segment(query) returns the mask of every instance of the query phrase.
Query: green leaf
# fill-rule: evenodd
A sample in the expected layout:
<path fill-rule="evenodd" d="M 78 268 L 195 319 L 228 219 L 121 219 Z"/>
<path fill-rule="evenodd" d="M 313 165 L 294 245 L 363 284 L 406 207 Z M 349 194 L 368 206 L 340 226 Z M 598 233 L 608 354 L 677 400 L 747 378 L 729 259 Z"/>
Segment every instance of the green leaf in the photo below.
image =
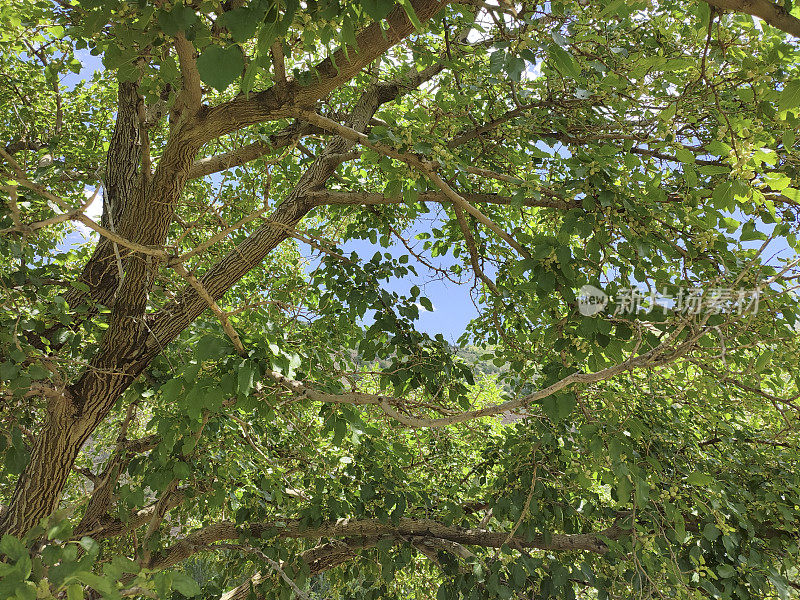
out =
<path fill-rule="evenodd" d="M 543 412 L 556 424 L 568 417 L 577 404 L 577 400 L 574 394 L 569 393 L 562 395 L 552 395 L 544 399 L 541 404 Z"/>
<path fill-rule="evenodd" d="M 784 111 L 792 109 L 800 106 L 800 80 L 794 80 L 787 83 L 781 92 L 778 101 L 778 111 Z"/>
<path fill-rule="evenodd" d="M 620 474 L 617 478 L 616 492 L 617 500 L 620 503 L 625 504 L 629 502 L 631 494 L 634 488 L 628 476 Z"/>
<path fill-rule="evenodd" d="M 714 524 L 710 523 L 705 525 L 702 533 L 703 537 L 710 541 L 716 540 L 719 536 L 721 532 Z"/>
<path fill-rule="evenodd" d="M 736 573 L 736 569 L 732 566 L 727 564 L 720 564 L 716 569 L 717 574 L 722 578 L 730 578 L 734 577 Z"/>
<path fill-rule="evenodd" d="M 4 534 L 0 540 L 0 553 L 2 553 L 9 557 L 12 561 L 16 561 L 20 559 L 24 556 L 28 556 L 28 551 L 19 539 L 9 534 Z"/>
<path fill-rule="evenodd" d="M 83 589 L 81 585 L 77 583 L 73 583 L 67 587 L 67 600 L 83 600 L 84 598 Z"/>
<path fill-rule="evenodd" d="M 728 181 L 724 181 L 717 186 L 712 193 L 712 197 L 715 202 L 714 206 L 720 210 L 729 210 L 733 208 L 734 198 L 734 192 L 732 184 Z"/>
<path fill-rule="evenodd" d="M 228 29 L 236 43 L 242 43 L 253 37 L 255 33 L 263 14 L 249 7 L 239 7 L 225 13 L 219 18 L 218 23 Z"/>
<path fill-rule="evenodd" d="M 100 553 L 100 547 L 98 543 L 92 538 L 88 536 L 83 536 L 80 540 L 80 544 L 89 555 L 96 556 Z M 68 529 L 71 533 L 72 528 L 70 523 L 66 519 L 62 522 L 70 529 Z"/>
<path fill-rule="evenodd" d="M 672 103 L 661 111 L 658 116 L 659 119 L 665 122 L 671 121 L 674 117 L 676 113 L 677 105 L 676 103 Z"/>
<path fill-rule="evenodd" d="M 223 91 L 240 76 L 244 67 L 244 61 L 241 49 L 237 44 L 224 49 L 216 45 L 211 45 L 205 49 L 197 60 L 197 67 L 202 81 L 213 87 L 219 91 Z"/>
<path fill-rule="evenodd" d="M 773 354 L 771 351 L 765 351 L 759 355 L 755 362 L 754 367 L 754 372 L 759 374 L 763 372 L 765 368 L 770 362 L 772 360 Z"/>
<path fill-rule="evenodd" d="M 361 0 L 360 4 L 368 15 L 375 21 L 379 21 L 388 15 L 394 6 L 394 3 L 390 0 Z"/>
<path fill-rule="evenodd" d="M 174 574 L 171 572 L 159 572 L 154 575 L 154 580 L 156 591 L 160 598 L 167 598 L 167 592 L 171 589 Z"/>
<path fill-rule="evenodd" d="M 403 185 L 402 181 L 394 179 L 388 182 L 387 183 L 384 190 L 384 194 L 387 198 L 396 199 L 402 197 Z"/>
<path fill-rule="evenodd" d="M 787 600 L 790 598 L 790 594 L 787 579 L 777 571 L 774 567 L 770 567 L 768 574 L 768 577 L 778 593 L 781 600 Z"/>
<path fill-rule="evenodd" d="M 191 471 L 190 467 L 186 463 L 182 461 L 178 461 L 173 467 L 173 474 L 176 479 L 187 479 L 191 475 Z"/>
<path fill-rule="evenodd" d="M 693 472 L 688 475 L 686 481 L 691 485 L 702 486 L 706 486 L 711 484 L 715 480 L 709 475 L 704 473 L 698 472 Z"/>
<path fill-rule="evenodd" d="M 116 556 L 112 559 L 112 563 L 120 572 L 125 573 L 135 574 L 140 571 L 140 567 L 138 563 L 125 556 Z"/>
<path fill-rule="evenodd" d="M 782 195 L 792 201 L 793 203 L 800 204 L 800 190 L 791 187 L 787 187 L 782 190 Z"/>
<path fill-rule="evenodd" d="M 502 72 L 504 68 L 505 62 L 505 52 L 501 50 L 497 50 L 489 55 L 489 67 L 490 73 L 496 74 Z"/>
<path fill-rule="evenodd" d="M 39 380 L 48 378 L 52 374 L 49 370 L 42 366 L 38 364 L 32 364 L 28 369 L 27 375 L 33 380 Z"/>
<path fill-rule="evenodd" d="M 201 593 L 201 589 L 195 580 L 183 572 L 173 572 L 172 577 L 172 587 L 182 594 L 183 596 L 190 597 L 196 596 Z"/>
<path fill-rule="evenodd" d="M 17 586 L 15 591 L 16 595 L 15 598 L 19 600 L 36 600 L 37 596 L 37 590 L 36 586 L 33 582 L 29 581 L 25 581 Z"/>
<path fill-rule="evenodd" d="M 506 62 L 506 71 L 512 81 L 519 82 L 526 67 L 526 64 L 524 60 L 518 57 L 513 56 L 509 56 Z"/>
<path fill-rule="evenodd" d="M 556 44 L 551 44 L 548 48 L 548 55 L 554 67 L 563 74 L 574 79 L 580 77 L 580 68 L 571 54 Z"/>
<path fill-rule="evenodd" d="M 788 152 L 792 150 L 796 140 L 796 133 L 788 128 L 782 135 L 782 143 L 784 147 Z"/>
<path fill-rule="evenodd" d="M 241 363 L 238 371 L 237 388 L 238 393 L 244 396 L 248 395 L 253 386 L 254 368 L 253 364 L 250 361 L 246 360 Z"/>
<path fill-rule="evenodd" d="M 269 15 L 262 25 L 257 38 L 257 45 L 259 49 L 259 52 L 266 52 L 272 45 L 278 34 L 278 24 L 276 20 L 270 21 Z M 277 11 L 275 11 L 275 16 L 277 20 Z M 272 10 L 267 14 L 272 14 Z"/>
<path fill-rule="evenodd" d="M 422 25 L 418 18 L 410 0 L 400 0 L 400 3 L 403 7 L 409 19 L 417 30 L 418 31 L 422 30 Z"/>
<path fill-rule="evenodd" d="M 200 420 L 203 409 L 206 407 L 205 396 L 206 389 L 196 384 L 186 396 L 187 415 L 194 420 Z"/>
<path fill-rule="evenodd" d="M 340 29 L 340 33 L 342 41 L 341 45 L 345 52 L 349 52 L 348 47 L 351 47 L 357 51 L 358 47 L 355 31 L 355 25 L 353 20 L 348 14 L 343 20 L 342 25 Z"/>
<path fill-rule="evenodd" d="M 105 578 L 92 573 L 81 571 L 74 575 L 76 579 L 98 591 L 105 595 L 113 594 L 115 586 L 110 581 Z"/>
<path fill-rule="evenodd" d="M 753 220 L 751 220 L 742 225 L 742 232 L 740 236 L 740 241 L 766 240 L 766 235 L 755 228 L 755 224 Z"/>
<path fill-rule="evenodd" d="M 676 158 L 683 163 L 695 163 L 695 157 L 693 153 L 689 150 L 684 148 L 679 148 L 676 152 Z"/>
<path fill-rule="evenodd" d="M 185 31 L 196 21 L 196 15 L 193 9 L 187 6 L 182 5 L 178 5 L 168 12 L 164 11 L 159 12 L 158 17 L 158 21 L 163 32 L 170 36 L 174 36 L 180 31 Z"/>
<path fill-rule="evenodd" d="M 160 387 L 159 391 L 162 397 L 162 399 L 166 404 L 170 404 L 174 402 L 183 388 L 183 381 L 179 378 L 174 378 L 169 380 Z"/>
<path fill-rule="evenodd" d="M 221 358 L 232 353 L 233 348 L 226 337 L 211 335 L 207 335 L 199 340 L 195 348 L 195 356 L 199 362 L 207 360 L 213 360 Z"/>
<path fill-rule="evenodd" d="M 292 23 L 295 14 L 299 6 L 299 0 L 284 0 L 283 4 L 285 8 L 283 18 L 279 21 L 277 29 L 277 36 L 284 36 L 287 32 L 289 27 Z"/>

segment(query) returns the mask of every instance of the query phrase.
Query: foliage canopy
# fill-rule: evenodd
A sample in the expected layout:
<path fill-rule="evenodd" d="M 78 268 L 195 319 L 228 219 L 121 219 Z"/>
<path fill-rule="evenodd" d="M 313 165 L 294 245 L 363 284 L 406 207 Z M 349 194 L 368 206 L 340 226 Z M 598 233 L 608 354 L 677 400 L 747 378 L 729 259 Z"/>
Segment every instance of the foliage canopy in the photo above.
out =
<path fill-rule="evenodd" d="M 797 598 L 800 507 L 797 305 L 794 291 L 800 186 L 797 134 L 800 115 L 800 11 L 789 2 L 611 0 L 510 3 L 361 0 L 193 0 L 8 0 L 0 5 L 0 169 L 3 197 L 0 218 L 0 452 L 0 598 L 516 598 Z M 455 293 L 470 294 L 479 312 L 460 339 L 461 349 L 416 327 L 422 310 L 435 310 L 420 288 L 396 282 L 427 277 L 446 280 Z M 670 294 L 701 288 L 706 304 L 725 290 L 759 293 L 758 308 L 689 311 L 668 303 L 631 312 L 615 310 L 631 285 Z M 579 311 L 579 289 L 593 284 L 617 299 L 593 317 Z M 105 68 L 77 83 L 95 56 Z M 76 223 L 92 243 L 78 243 Z"/>

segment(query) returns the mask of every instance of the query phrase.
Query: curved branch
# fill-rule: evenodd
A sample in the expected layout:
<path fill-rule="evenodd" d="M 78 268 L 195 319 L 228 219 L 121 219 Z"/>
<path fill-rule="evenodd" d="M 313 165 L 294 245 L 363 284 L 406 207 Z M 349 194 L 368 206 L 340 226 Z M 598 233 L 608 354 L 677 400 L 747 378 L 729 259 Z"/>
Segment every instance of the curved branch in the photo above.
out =
<path fill-rule="evenodd" d="M 258 141 L 229 152 L 196 160 L 189 171 L 188 179 L 195 179 L 237 166 L 245 164 L 265 155 L 290 146 L 303 136 L 328 132 L 303 123 L 296 122 L 284 129 L 270 135 L 267 141 Z"/>
<path fill-rule="evenodd" d="M 595 533 L 534 535 L 533 537 L 511 536 L 506 532 L 496 532 L 483 529 L 449 526 L 430 519 L 401 518 L 396 525 L 375 519 L 327 521 L 316 527 L 303 527 L 299 520 L 292 519 L 281 521 L 284 526 L 279 528 L 275 522 L 237 525 L 229 521 L 219 522 L 199 529 L 151 558 L 147 565 L 147 569 L 160 570 L 171 567 L 198 552 L 209 549 L 217 542 L 238 538 L 243 535 L 259 538 L 277 528 L 278 539 L 364 539 L 371 540 L 387 537 L 394 539 L 403 539 L 411 536 L 444 540 L 466 546 L 497 548 L 507 545 L 511 547 L 557 551 L 579 551 L 604 554 L 609 550 L 604 539 L 615 540 L 622 538 L 627 532 L 618 522 L 604 530 Z"/>
<path fill-rule="evenodd" d="M 722 10 L 727 10 L 747 14 L 758 17 L 770 25 L 794 36 L 800 38 L 800 19 L 791 15 L 785 8 L 767 0 L 705 0 L 709 5 Z"/>
<path fill-rule="evenodd" d="M 372 547 L 382 538 L 362 538 L 360 539 L 338 540 L 334 542 L 322 544 L 301 553 L 300 558 L 309 568 L 309 575 L 315 575 L 333 568 L 356 557 L 356 550 Z M 248 600 L 253 597 L 249 593 L 268 579 L 258 572 L 237 587 L 223 594 L 219 600 Z M 268 597 L 264 595 L 256 595 L 259 599 Z"/>
<path fill-rule="evenodd" d="M 664 365 L 677 359 L 689 350 L 693 341 L 700 336 L 696 334 L 672 350 L 670 345 L 684 329 L 685 325 L 681 325 L 663 342 L 649 351 L 635 356 L 638 346 L 633 352 L 631 358 L 596 372 L 588 373 L 576 372 L 534 393 L 501 403 L 474 410 L 466 411 L 439 418 L 416 417 L 401 413 L 396 407 L 406 404 L 402 399 L 388 396 L 355 392 L 332 394 L 316 390 L 299 381 L 294 380 L 274 371 L 267 370 L 266 376 L 297 394 L 315 401 L 342 404 L 379 406 L 383 412 L 393 419 L 409 427 L 422 428 L 434 428 L 443 427 L 476 419 L 510 412 L 542 400 L 574 384 L 594 383 L 609 379 L 619 374 L 639 367 Z"/>
<path fill-rule="evenodd" d="M 204 116 L 202 130 L 197 133 L 205 142 L 254 124 L 287 116 L 289 107 L 310 107 L 348 81 L 386 51 L 414 32 L 415 28 L 402 6 L 397 5 L 383 22 L 374 22 L 357 35 L 355 48 L 350 46 L 337 50 L 333 55 L 317 64 L 303 75 L 314 80 L 310 85 L 302 86 L 294 79 L 289 79 L 283 84 L 279 83 L 262 92 L 238 97 L 230 101 L 209 109 Z M 449 2 L 436 0 L 409 0 L 420 22 L 425 23 L 445 7 Z"/>

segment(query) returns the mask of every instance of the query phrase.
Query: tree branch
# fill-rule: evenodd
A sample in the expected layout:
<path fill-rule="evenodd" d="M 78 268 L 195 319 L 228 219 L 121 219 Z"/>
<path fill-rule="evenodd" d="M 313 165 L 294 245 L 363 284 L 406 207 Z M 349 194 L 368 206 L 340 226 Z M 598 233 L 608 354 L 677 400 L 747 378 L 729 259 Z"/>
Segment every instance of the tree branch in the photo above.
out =
<path fill-rule="evenodd" d="M 283 49 L 283 40 L 277 39 L 273 44 L 270 50 L 271 57 L 273 65 L 273 72 L 275 77 L 275 81 L 280 85 L 285 85 L 287 81 L 286 72 L 285 59 Z"/>
<path fill-rule="evenodd" d="M 499 548 L 504 545 L 519 548 L 559 551 L 581 551 L 604 554 L 609 550 L 602 538 L 616 540 L 624 536 L 627 530 L 617 523 L 606 529 L 596 533 L 536 535 L 532 537 L 511 536 L 506 532 L 496 532 L 483 529 L 468 529 L 446 525 L 430 519 L 401 518 L 396 526 L 373 519 L 355 520 L 343 519 L 325 522 L 317 527 L 302 527 L 299 520 L 289 519 L 280 521 L 286 525 L 278 528 L 274 522 L 237 525 L 229 521 L 225 521 L 206 526 L 192 533 L 163 551 L 154 555 L 145 567 L 152 570 L 162 570 L 179 563 L 195 553 L 209 549 L 216 542 L 238 538 L 242 535 L 261 537 L 265 532 L 277 530 L 278 539 L 316 539 L 359 538 L 374 539 L 384 537 L 400 539 L 412 536 L 445 540 L 467 546 Z"/>
<path fill-rule="evenodd" d="M 770 25 L 794 36 L 800 38 L 800 19 L 791 15 L 785 8 L 767 0 L 705 0 L 709 5 L 722 10 L 727 10 L 747 14 L 758 17 Z"/>
<path fill-rule="evenodd" d="M 195 54 L 195 50 L 193 44 L 187 40 L 181 31 L 175 38 L 175 47 L 178 58 L 182 80 L 182 88 L 179 96 L 179 100 L 189 111 L 194 112 L 200 108 L 202 100 L 201 80 L 197 68 Z"/>
<path fill-rule="evenodd" d="M 402 204 L 406 202 L 400 197 L 388 197 L 381 193 L 353 191 L 319 190 L 310 193 L 309 197 L 318 205 L 379 205 Z M 545 198 L 525 198 L 520 202 L 521 206 L 551 208 L 566 210 L 581 207 L 580 202 L 573 200 L 567 200 L 554 192 L 542 191 Z M 485 204 L 512 205 L 517 202 L 510 197 L 491 193 L 465 193 L 461 196 L 467 201 L 473 204 Z M 422 192 L 418 198 L 420 202 L 450 203 L 450 199 L 443 192 Z"/>
<path fill-rule="evenodd" d="M 484 272 L 481 266 L 478 252 L 475 241 L 466 218 L 462 210 L 458 207 L 454 207 L 458 224 L 462 232 L 470 257 L 470 262 L 476 277 L 485 283 L 490 292 L 499 297 L 501 295 L 495 284 Z"/>
<path fill-rule="evenodd" d="M 415 27 L 408 17 L 404 8 L 398 4 L 382 23 L 372 23 L 356 36 L 356 49 L 352 47 L 340 48 L 330 57 L 322 61 L 299 78 L 310 78 L 315 82 L 302 87 L 296 80 L 289 80 L 284 84 L 277 84 L 262 92 L 236 98 L 230 101 L 209 109 L 203 121 L 202 129 L 199 133 L 206 142 L 247 126 L 288 115 L 288 107 L 310 107 L 348 81 L 387 50 L 415 31 Z M 424 23 L 445 7 L 448 2 L 436 0 L 409 0 L 420 22 Z"/>
<path fill-rule="evenodd" d="M 383 395 L 354 392 L 339 394 L 332 394 L 316 390 L 299 381 L 294 380 L 272 370 L 267 370 L 266 376 L 295 393 L 315 401 L 342 404 L 379 406 L 388 416 L 405 425 L 417 428 L 437 428 L 513 411 L 544 399 L 574 384 L 583 384 L 594 383 L 612 378 L 617 375 L 640 367 L 662 365 L 670 363 L 687 352 L 693 343 L 701 334 L 696 333 L 673 349 L 671 345 L 678 337 L 686 326 L 681 324 L 659 345 L 647 352 L 637 355 L 638 346 L 633 350 L 629 359 L 596 372 L 586 373 L 577 372 L 531 394 L 501 403 L 474 410 L 462 412 L 439 418 L 414 417 L 401 413 L 396 409 L 406 404 L 402 399 Z"/>
<path fill-rule="evenodd" d="M 243 357 L 248 356 L 238 334 L 225 313 L 217 304 L 199 280 L 184 267 L 182 263 L 173 264 L 173 269 L 182 277 L 188 281 L 198 294 L 207 304 L 219 321 L 224 331 L 231 341 L 238 354 Z"/>
<path fill-rule="evenodd" d="M 197 160 L 190 169 L 188 179 L 195 179 L 237 166 L 242 165 L 283 148 L 289 147 L 302 137 L 307 135 L 323 133 L 328 133 L 305 123 L 295 122 L 288 127 L 269 136 L 269 141 L 258 141 L 229 152 Z"/>
<path fill-rule="evenodd" d="M 357 539 L 348 539 L 325 543 L 300 553 L 301 560 L 309 566 L 309 575 L 315 575 L 333 568 L 357 556 L 356 550 L 374 546 L 381 538 L 359 538 Z M 222 595 L 219 600 L 249 600 L 251 589 L 255 591 L 256 587 L 266 582 L 267 578 L 258 572 L 240 585 Z M 259 599 L 267 597 L 264 595 L 256 595 Z"/>
<path fill-rule="evenodd" d="M 289 236 L 299 222 L 315 205 L 310 197 L 311 193 L 321 188 L 334 173 L 352 144 L 346 137 L 334 136 L 328 143 L 325 149 L 307 169 L 292 191 L 262 225 L 225 257 L 210 268 L 200 281 L 214 301 L 220 297 L 246 273 L 261 262 L 268 253 Z M 158 353 L 165 343 L 173 338 L 206 309 L 207 303 L 190 285 L 176 300 L 151 317 L 152 325 L 149 330 L 148 352 Z M 350 115 L 351 131 L 365 129 L 381 104 L 391 101 L 439 72 L 444 66 L 434 65 L 428 69 L 373 86 L 363 93 Z"/>
<path fill-rule="evenodd" d="M 439 167 L 438 163 L 420 158 L 414 154 L 399 151 L 385 144 L 370 141 L 366 135 L 309 110 L 300 109 L 292 112 L 299 117 L 313 124 L 326 129 L 343 137 L 392 158 L 402 161 L 419 171 L 431 180 L 445 195 L 456 206 L 470 213 L 481 223 L 505 241 L 521 255 L 526 258 L 530 257 L 529 253 L 515 239 L 457 193 L 440 177 L 436 171 Z"/>

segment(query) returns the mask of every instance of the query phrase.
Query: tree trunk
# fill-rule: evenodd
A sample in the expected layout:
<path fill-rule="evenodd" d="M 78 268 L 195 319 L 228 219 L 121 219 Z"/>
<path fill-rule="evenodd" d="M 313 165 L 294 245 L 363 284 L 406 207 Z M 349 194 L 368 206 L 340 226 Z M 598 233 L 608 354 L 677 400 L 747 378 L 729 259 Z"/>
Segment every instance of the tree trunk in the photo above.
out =
<path fill-rule="evenodd" d="M 189 285 L 177 300 L 151 315 L 146 314 L 148 297 L 160 265 L 153 257 L 119 248 L 102 240 L 84 271 L 92 298 L 114 304 L 108 328 L 97 353 L 79 379 L 50 402 L 43 430 L 34 443 L 30 462 L 20 476 L 7 511 L 0 517 L 0 534 L 24 535 L 41 520 L 56 510 L 73 465 L 82 446 L 120 396 L 158 354 L 209 306 Z M 249 106 L 252 116 L 240 106 L 240 98 L 211 109 L 200 106 L 177 117 L 153 177 L 135 175 L 141 155 L 136 110 L 139 95 L 133 84 L 120 85 L 118 119 L 108 157 L 109 194 L 116 196 L 106 223 L 116 216 L 115 230 L 122 238 L 153 248 L 163 248 L 173 215 L 197 153 L 205 143 L 226 132 L 244 127 L 251 116 L 259 121 L 277 117 L 284 104 L 311 106 L 415 29 L 400 6 L 387 17 L 390 29 L 385 33 L 379 23 L 372 24 L 359 35 L 359 51 L 348 56 L 342 49 L 335 54 L 337 69 L 330 58 L 319 64 L 316 73 L 322 80 L 310 87 L 263 91 Z M 308 194 L 322 186 L 341 163 L 341 156 L 354 143 L 335 136 L 298 181 L 293 191 L 245 241 L 207 271 L 201 282 L 215 301 L 282 242 L 314 205 Z M 378 107 L 410 89 L 407 82 L 396 81 L 367 89 L 353 110 L 349 125 L 362 132 Z M 435 0 L 413 0 L 417 15 L 425 22 L 446 5 Z M 430 68 L 411 77 L 412 88 L 439 70 Z"/>
<path fill-rule="evenodd" d="M 102 348 L 87 370 L 74 385 L 68 387 L 64 395 L 50 402 L 46 423 L 41 434 L 36 438 L 29 463 L 19 478 L 10 505 L 0 521 L 0 535 L 7 533 L 20 537 L 58 508 L 58 504 L 75 460 L 82 446 L 130 384 L 141 374 L 153 358 L 207 307 L 186 291 L 182 303 L 174 306 L 175 312 L 159 323 L 158 337 L 154 339 L 146 327 L 136 326 L 132 319 L 118 319 L 108 330 Z M 249 253 L 253 261 L 244 261 L 245 271 L 260 263 L 266 255 L 287 237 L 287 230 L 295 227 L 312 206 L 294 202 L 281 205 L 268 219 L 274 223 L 261 237 L 257 252 Z M 239 269 L 230 269 L 230 255 L 219 269 L 212 269 L 203 280 L 220 279 L 219 272 L 227 270 L 226 281 L 236 281 L 241 275 Z M 209 286 L 216 300 L 231 286 Z M 121 326 L 128 320 L 127 329 Z"/>
<path fill-rule="evenodd" d="M 138 170 L 141 158 L 141 143 L 137 109 L 140 100 L 137 84 L 129 82 L 118 84 L 118 106 L 114 132 L 109 146 L 101 190 L 103 206 L 101 225 L 113 231 L 119 226 L 125 206 L 130 204 L 130 199 L 141 185 Z M 112 241 L 101 237 L 92 256 L 78 279 L 89 287 L 88 293 L 73 287 L 65 291 L 64 298 L 73 308 L 89 298 L 103 305 L 111 306 L 119 284 L 119 271 L 115 249 Z"/>

